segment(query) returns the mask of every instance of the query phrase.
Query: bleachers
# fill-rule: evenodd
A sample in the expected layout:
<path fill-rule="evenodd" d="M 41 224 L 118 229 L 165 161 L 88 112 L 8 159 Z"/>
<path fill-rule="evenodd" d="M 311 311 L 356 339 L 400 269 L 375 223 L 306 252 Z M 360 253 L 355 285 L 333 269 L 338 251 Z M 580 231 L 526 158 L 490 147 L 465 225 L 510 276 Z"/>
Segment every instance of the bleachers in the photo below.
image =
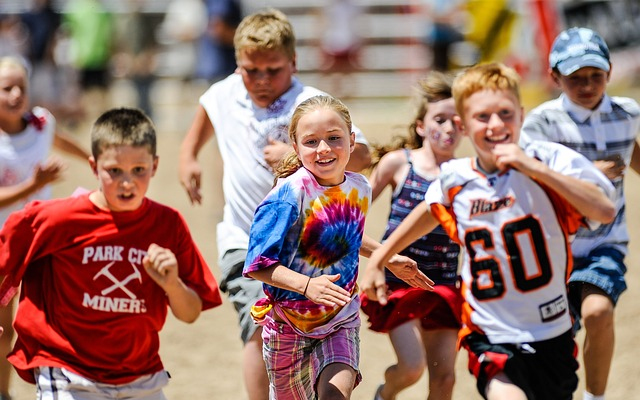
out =
<path fill-rule="evenodd" d="M 0 13 L 19 13 L 28 10 L 32 7 L 34 0 L 0 0 Z M 143 8 L 144 12 L 157 13 L 162 13 L 167 7 L 171 0 L 143 0 Z M 129 7 L 128 3 L 133 0 L 102 0 L 107 7 L 112 11 L 117 12 L 125 12 Z M 53 0 L 53 5 L 56 10 L 62 10 L 69 0 Z"/>
<path fill-rule="evenodd" d="M 349 75 L 349 95 L 353 97 L 404 97 L 410 94 L 411 88 L 419 77 L 425 73 L 430 63 L 430 53 L 422 42 L 426 28 L 426 23 L 423 16 L 413 12 L 409 0 L 354 0 L 364 11 L 357 21 L 353 23 L 358 25 L 363 45 L 360 54 L 360 68 Z M 322 59 L 318 29 L 322 18 L 318 8 L 326 5 L 328 1 L 312 0 L 278 0 L 266 2 L 254 1 L 250 12 L 263 7 L 267 3 L 271 6 L 278 8 L 288 15 L 296 31 L 299 74 L 305 82 L 311 85 L 322 87 L 326 76 L 319 69 Z"/>
<path fill-rule="evenodd" d="M 419 77 L 425 73 L 430 62 L 430 53 L 422 43 L 426 23 L 423 16 L 411 12 L 410 0 L 354 0 L 364 11 L 357 22 L 363 45 L 360 55 L 361 67 L 350 75 L 350 95 L 354 97 L 403 97 L 408 95 L 411 87 Z M 319 70 L 322 60 L 318 28 L 321 16 L 320 8 L 326 6 L 328 0 L 243 0 L 244 13 L 249 13 L 268 6 L 278 8 L 288 15 L 296 31 L 299 75 L 305 83 L 323 88 L 326 75 Z M 15 13 L 24 11 L 30 7 L 30 0 L 1 0 L 0 13 Z M 158 14 L 163 13 L 170 0 L 144 0 L 143 12 Z M 127 0 L 109 0 L 104 2 L 112 12 L 127 12 Z M 54 0 L 54 6 L 61 11 L 67 0 Z"/>

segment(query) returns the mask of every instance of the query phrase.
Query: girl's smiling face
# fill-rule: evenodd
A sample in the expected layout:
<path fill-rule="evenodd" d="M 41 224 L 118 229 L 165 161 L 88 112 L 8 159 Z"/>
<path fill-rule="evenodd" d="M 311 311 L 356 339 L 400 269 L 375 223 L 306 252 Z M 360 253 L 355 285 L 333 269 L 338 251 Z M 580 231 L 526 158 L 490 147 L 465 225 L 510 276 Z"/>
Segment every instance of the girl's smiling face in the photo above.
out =
<path fill-rule="evenodd" d="M 427 140 L 434 153 L 442 156 L 453 157 L 453 154 L 459 143 L 461 136 L 453 119 L 457 115 L 453 98 L 448 98 L 437 101 L 428 103 L 427 111 L 423 119 L 416 121 L 416 132 L 425 139 Z"/>
<path fill-rule="evenodd" d="M 348 126 L 337 112 L 329 108 L 320 107 L 302 116 L 298 121 L 296 142 L 293 146 L 303 166 L 315 176 L 318 183 L 324 186 L 333 186 L 341 184 L 344 180 L 345 169 L 355 145 L 355 134 L 349 131 Z"/>
<path fill-rule="evenodd" d="M 155 175 L 158 163 L 158 156 L 154 157 L 146 146 L 119 145 L 106 148 L 97 158 L 90 157 L 91 167 L 99 182 L 99 191 L 92 193 L 91 199 L 98 207 L 114 211 L 133 211 L 140 207 L 148 189 L 151 178 Z"/>
<path fill-rule="evenodd" d="M 28 84 L 25 70 L 18 65 L 8 64 L 4 64 L 0 69 L 0 123 L 13 123 L 20 120 L 28 109 L 29 105 L 28 90 Z"/>

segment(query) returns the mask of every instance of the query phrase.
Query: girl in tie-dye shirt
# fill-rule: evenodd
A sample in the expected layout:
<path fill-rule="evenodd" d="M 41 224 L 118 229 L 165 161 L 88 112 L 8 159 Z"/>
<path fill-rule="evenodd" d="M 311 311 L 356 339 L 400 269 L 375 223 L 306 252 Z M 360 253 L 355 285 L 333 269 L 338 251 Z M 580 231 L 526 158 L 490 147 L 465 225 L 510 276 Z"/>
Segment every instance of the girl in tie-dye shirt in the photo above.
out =
<path fill-rule="evenodd" d="M 282 163 L 276 174 L 279 178 L 275 187 L 257 209 L 250 234 L 249 250 L 244 269 L 244 275 L 264 282 L 264 290 L 267 297 L 254 305 L 252 312 L 254 319 L 263 326 L 263 350 L 270 382 L 270 399 L 310 399 L 330 397 L 335 394 L 349 399 L 353 389 L 361 379 L 359 372 L 359 300 L 357 284 L 359 253 L 367 257 L 379 244 L 363 234 L 365 218 L 371 200 L 371 189 L 365 177 L 359 174 L 346 172 L 345 168 L 355 144 L 348 109 L 338 100 L 329 96 L 315 96 L 301 103 L 292 116 L 289 133 L 294 150 Z M 412 285 L 431 288 L 432 282 L 418 270 L 414 261 L 397 255 L 388 267 Z"/>

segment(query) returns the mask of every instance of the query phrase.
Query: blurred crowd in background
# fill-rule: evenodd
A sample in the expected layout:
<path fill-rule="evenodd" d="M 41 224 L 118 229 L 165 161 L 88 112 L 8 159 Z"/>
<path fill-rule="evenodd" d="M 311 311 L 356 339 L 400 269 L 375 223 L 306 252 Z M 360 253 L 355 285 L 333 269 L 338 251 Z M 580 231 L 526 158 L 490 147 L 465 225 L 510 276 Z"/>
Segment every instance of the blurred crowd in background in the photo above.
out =
<path fill-rule="evenodd" d="M 31 63 L 31 100 L 50 109 L 60 120 L 73 122 L 83 116 L 84 95 L 92 91 L 98 100 L 116 80 L 128 80 L 135 89 L 139 107 L 153 117 L 153 87 L 158 80 L 171 79 L 208 85 L 235 71 L 233 34 L 242 17 L 260 8 L 277 7 L 289 16 L 296 31 L 298 48 L 298 67 L 306 82 L 341 97 L 404 96 L 410 94 L 407 88 L 429 69 L 448 70 L 484 61 L 502 61 L 517 69 L 526 81 L 543 82 L 546 86 L 546 55 L 556 34 L 567 26 L 587 26 L 599 31 L 610 46 L 613 55 L 622 54 L 614 63 L 617 78 L 634 76 L 640 65 L 640 0 L 575 1 L 566 0 L 257 0 L 3 0 L 0 4 L 0 55 L 21 55 Z M 397 84 L 399 78 L 407 87 Z"/>

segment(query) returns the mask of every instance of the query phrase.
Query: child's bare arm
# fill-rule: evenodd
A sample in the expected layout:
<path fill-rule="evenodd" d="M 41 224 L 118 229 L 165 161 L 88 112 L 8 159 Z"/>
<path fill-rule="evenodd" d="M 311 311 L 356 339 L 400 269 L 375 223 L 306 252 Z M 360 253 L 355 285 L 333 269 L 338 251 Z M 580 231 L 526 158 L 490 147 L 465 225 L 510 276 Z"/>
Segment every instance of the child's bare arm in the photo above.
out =
<path fill-rule="evenodd" d="M 406 156 L 397 152 L 391 152 L 384 155 L 371 173 L 369 180 L 372 190 L 372 202 L 376 200 L 386 187 L 390 186 L 395 190 L 396 183 L 394 179 L 395 175 L 399 170 L 407 165 Z"/>
<path fill-rule="evenodd" d="M 640 174 L 640 146 L 636 140 L 634 147 L 629 167 L 635 171 L 636 173 Z"/>
<path fill-rule="evenodd" d="M 58 149 L 64 152 L 77 157 L 83 160 L 88 160 L 90 154 L 84 149 L 71 137 L 64 133 L 60 131 L 56 131 L 54 137 L 53 145 Z"/>
<path fill-rule="evenodd" d="M 192 204 L 200 204 L 202 200 L 202 196 L 200 190 L 202 170 L 197 158 L 200 151 L 207 141 L 214 136 L 214 128 L 209 119 L 205 109 L 200 105 L 198 107 L 190 128 L 182 142 L 179 155 L 179 176 L 180 182 L 184 188 Z"/>
<path fill-rule="evenodd" d="M 51 157 L 43 164 L 39 165 L 35 168 L 32 176 L 28 179 L 15 185 L 0 187 L 0 208 L 9 206 L 31 195 L 39 190 L 46 185 L 60 179 L 65 166 L 59 158 Z"/>
<path fill-rule="evenodd" d="M 561 195 L 583 215 L 589 219 L 603 223 L 610 223 L 615 216 L 615 205 L 596 184 L 554 171 L 542 162 L 525 154 L 520 147 L 515 144 L 498 145 L 493 151 L 497 158 L 497 165 L 502 170 L 512 167 L 532 178 L 536 179 Z"/>
<path fill-rule="evenodd" d="M 369 148 L 366 144 L 360 143 L 356 143 L 355 146 L 354 151 L 351 153 L 349 161 L 346 167 L 347 171 L 359 172 L 366 168 L 370 166 L 371 162 L 371 153 Z"/>
<path fill-rule="evenodd" d="M 392 256 L 402 250 L 421 237 L 435 229 L 439 223 L 437 219 L 430 213 L 428 204 L 423 201 L 415 208 L 410 213 L 387 239 L 384 243 L 374 250 L 369 259 L 360 285 L 370 299 L 377 300 L 382 304 L 386 304 L 386 287 L 383 267 L 388 263 Z"/>
<path fill-rule="evenodd" d="M 182 321 L 190 323 L 195 321 L 200 314 L 202 307 L 202 301 L 196 292 L 192 289 L 185 285 L 178 275 L 178 266 L 176 258 L 171 250 L 161 247 L 155 244 L 151 244 L 143 261 L 145 269 L 149 276 L 166 292 L 171 309 L 175 317 Z"/>
<path fill-rule="evenodd" d="M 398 254 L 394 254 L 389 259 L 385 266 L 395 275 L 411 286 L 421 288 L 428 290 L 433 290 L 433 286 L 434 282 L 418 269 L 417 263 L 411 258 Z M 362 245 L 360 251 L 361 256 L 368 257 L 377 249 L 381 246 L 381 244 L 365 234 L 363 237 Z M 367 273 L 365 269 L 365 274 Z"/>
<path fill-rule="evenodd" d="M 311 277 L 292 270 L 280 264 L 277 264 L 272 267 L 250 272 L 249 275 L 254 279 L 259 280 L 268 284 L 274 286 L 299 293 L 316 303 L 331 306 L 343 306 L 348 303 L 351 299 L 350 293 L 341 287 L 333 283 L 340 278 L 340 274 L 332 275 L 321 275 L 317 277 Z"/>

